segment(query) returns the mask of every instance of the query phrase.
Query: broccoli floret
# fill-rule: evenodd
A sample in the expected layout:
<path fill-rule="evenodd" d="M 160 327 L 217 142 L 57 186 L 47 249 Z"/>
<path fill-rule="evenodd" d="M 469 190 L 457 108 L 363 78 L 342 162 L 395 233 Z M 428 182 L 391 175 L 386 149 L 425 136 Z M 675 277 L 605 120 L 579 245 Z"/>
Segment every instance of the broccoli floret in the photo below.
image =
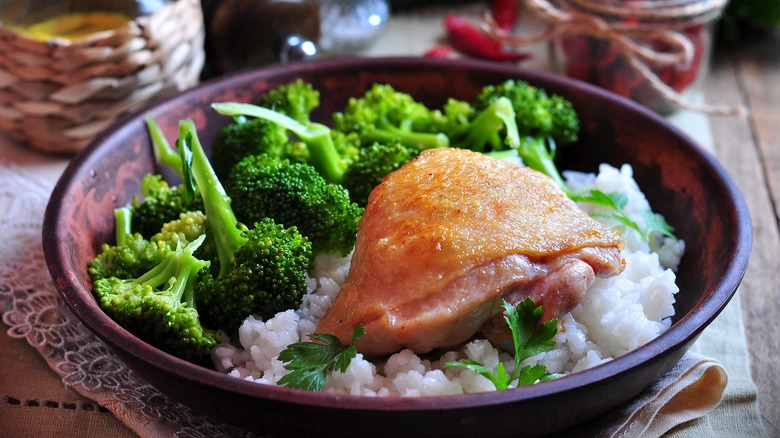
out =
<path fill-rule="evenodd" d="M 135 278 L 160 263 L 170 249 L 169 245 L 162 245 L 154 244 L 139 233 L 132 233 L 132 210 L 128 207 L 114 209 L 115 223 L 115 244 L 103 244 L 100 253 L 89 262 L 88 272 L 93 281 L 103 278 L 115 277 L 124 279 Z"/>
<path fill-rule="evenodd" d="M 331 130 L 331 136 L 335 149 L 338 154 L 339 166 L 343 169 L 347 169 L 355 162 L 359 159 L 360 152 L 363 147 L 361 140 L 357 133 L 352 132 L 348 133 L 332 129 Z"/>
<path fill-rule="evenodd" d="M 440 111 L 431 109 L 416 100 L 409 94 L 401 92 L 386 84 L 375 84 L 361 97 L 351 97 L 343 111 L 333 113 L 333 125 L 336 130 L 357 133 L 365 146 L 375 142 L 388 143 L 397 141 L 407 146 L 421 150 L 449 146 L 449 140 L 446 135 L 440 132 L 445 118 Z"/>
<path fill-rule="evenodd" d="M 180 214 L 178 219 L 165 223 L 157 234 L 153 235 L 150 240 L 154 242 L 162 242 L 171 248 L 175 248 L 179 244 L 185 246 L 192 242 L 204 234 L 206 234 L 206 215 L 202 212 L 198 210 L 185 212 Z"/>
<path fill-rule="evenodd" d="M 346 150 L 352 146 L 350 137 L 335 133 L 326 125 L 309 120 L 304 123 L 298 121 L 283 113 L 256 105 L 232 102 L 212 103 L 213 108 L 221 114 L 235 117 L 240 116 L 254 117 L 278 124 L 294 134 L 307 148 L 309 156 L 307 163 L 315 168 L 330 183 L 340 183 L 350 161 L 345 159 L 338 150 L 342 149 Z M 340 141 L 349 142 L 349 144 L 341 146 L 335 144 Z"/>
<path fill-rule="evenodd" d="M 471 103 L 461 100 L 453 98 L 448 98 L 443 107 L 444 122 L 442 126 L 443 132 L 455 132 L 466 129 L 470 122 L 476 115 L 477 111 Z"/>
<path fill-rule="evenodd" d="M 180 184 L 172 186 L 158 174 L 147 174 L 142 179 L 140 189 L 142 193 L 133 197 L 130 205 L 132 209 L 132 229 L 146 238 L 150 238 L 161 230 L 163 224 L 177 219 L 181 213 L 202 209 L 202 202 L 199 195 L 190 194 L 184 184 Z"/>
<path fill-rule="evenodd" d="M 311 166 L 263 154 L 246 157 L 235 166 L 225 184 L 226 192 L 232 200 L 232 206 L 238 220 L 244 223 L 260 222 L 266 216 L 285 226 L 295 226 L 299 232 L 310 240 L 314 254 L 331 253 L 348 254 L 354 247 L 358 225 L 364 209 L 352 202 L 348 191 L 340 185 L 328 182 Z"/>
<path fill-rule="evenodd" d="M 361 149 L 357 159 L 348 169 L 342 181 L 342 186 L 348 190 L 350 198 L 353 202 L 363 207 L 367 205 L 369 194 L 382 180 L 386 175 L 396 170 L 419 154 L 419 149 L 411 148 L 399 143 L 394 142 L 389 144 L 377 143 Z"/>
<path fill-rule="evenodd" d="M 197 295 L 201 305 L 203 321 L 208 325 L 221 328 L 229 332 L 235 332 L 247 316 L 254 315 L 266 320 L 281 311 L 300 307 L 303 296 L 306 292 L 306 272 L 309 266 L 312 253 L 310 243 L 292 227 L 286 228 L 276 223 L 270 218 L 264 218 L 251 229 L 242 231 L 242 236 L 247 241 L 233 253 L 234 265 L 229 267 L 228 271 L 215 276 L 210 274 L 203 276 L 203 281 L 198 284 Z"/>
<path fill-rule="evenodd" d="M 101 253 L 90 261 L 88 271 L 93 281 L 102 278 L 115 277 L 125 279 L 136 278 L 160 262 L 171 251 L 180 246 L 185 246 L 205 233 L 205 215 L 199 211 L 181 213 L 178 219 L 166 223 L 149 239 L 144 238 L 140 233 L 134 233 L 131 226 L 133 214 L 133 210 L 129 207 L 121 207 L 114 210 L 116 228 L 115 237 L 116 243 L 112 245 L 107 243 L 102 245 Z"/>
<path fill-rule="evenodd" d="M 235 118 L 234 122 L 222 128 L 217 135 L 212 144 L 211 162 L 218 176 L 223 179 L 227 178 L 232 167 L 245 156 L 264 153 L 286 157 L 293 157 L 299 154 L 297 144 L 290 141 L 286 130 L 278 125 L 263 119 L 253 119 L 240 116 Z"/>
<path fill-rule="evenodd" d="M 311 85 L 301 80 L 300 78 L 294 81 L 277 87 L 268 91 L 261 99 L 260 105 L 283 113 L 301 123 L 307 123 L 310 118 L 310 113 L 320 105 L 320 92 Z"/>
<path fill-rule="evenodd" d="M 186 360 L 198 362 L 208 358 L 212 349 L 219 343 L 219 332 L 206 329 L 201 324 L 195 302 L 194 289 L 199 273 L 207 267 L 209 263 L 195 257 L 193 253 L 204 240 L 206 235 L 202 235 L 187 246 L 168 252 L 161 262 L 148 271 L 134 278 L 124 279 L 113 277 L 105 278 L 95 281 L 93 290 L 104 311 L 119 324 L 143 340 L 171 354 Z"/>
<path fill-rule="evenodd" d="M 160 127 L 151 115 L 147 113 L 147 126 L 153 150 L 157 163 L 165 165 L 175 172 L 181 181 L 176 185 L 170 185 L 161 174 L 151 173 L 144 176 L 140 186 L 140 194 L 133 197 L 130 205 L 133 211 L 133 230 L 148 238 L 160 231 L 163 224 L 178 218 L 181 213 L 202 209 L 202 203 L 192 181 L 191 170 L 191 158 L 186 151 L 178 151 L 170 147 Z"/>
<path fill-rule="evenodd" d="M 219 113 L 230 116 L 243 115 L 271 120 L 285 127 L 297 135 L 307 144 L 311 156 L 308 163 L 330 183 L 342 184 L 347 187 L 354 202 L 358 202 L 362 207 L 366 204 L 362 200 L 367 198 L 369 192 L 380 182 L 382 177 L 416 155 L 421 150 L 394 141 L 379 147 L 376 142 L 366 147 L 360 147 L 357 132 L 345 132 L 330 128 L 322 124 L 310 121 L 305 125 L 283 114 L 263 107 L 247 104 L 227 102 L 212 105 Z M 240 183 L 230 183 L 236 186 Z M 344 180 L 348 174 L 348 180 Z"/>
<path fill-rule="evenodd" d="M 476 110 L 466 102 L 450 99 L 445 106 L 445 115 L 449 118 L 445 129 L 448 136 L 453 142 L 453 146 L 472 150 L 478 152 L 488 152 L 509 147 L 514 148 L 518 147 L 520 142 L 515 112 L 509 99 L 505 97 L 499 97 L 491 102 L 488 106 L 480 110 Z"/>
<path fill-rule="evenodd" d="M 179 148 L 192 148 L 192 172 L 205 207 L 207 232 L 214 247 L 219 266 L 215 274 L 210 271 L 201 276 L 196 286 L 196 295 L 200 304 L 201 317 L 206 326 L 234 332 L 248 315 L 256 314 L 265 319 L 272 317 L 277 312 L 300 306 L 303 295 L 307 292 L 306 275 L 312 257 L 311 242 L 299 233 L 295 227 L 284 228 L 269 218 L 265 218 L 250 228 L 239 222 L 232 208 L 230 199 L 210 163 L 199 141 L 193 120 L 185 120 L 180 124 Z"/>
<path fill-rule="evenodd" d="M 579 133 L 579 118 L 571 103 L 560 96 L 550 95 L 545 91 L 531 85 L 524 81 L 510 79 L 498 85 L 490 85 L 483 88 L 475 100 L 474 105 L 477 111 L 482 111 L 499 98 L 504 97 L 510 100 L 516 116 L 518 128 L 521 135 L 536 137 L 551 137 L 559 146 L 565 146 L 575 142 Z"/>
<path fill-rule="evenodd" d="M 310 157 L 305 144 L 291 139 L 286 129 L 268 120 L 241 116 L 236 116 L 233 122 L 221 129 L 212 144 L 211 163 L 220 178 L 226 179 L 232 166 L 246 156 L 265 153 L 298 162 L 306 163 Z M 282 113 L 302 123 L 306 123 L 312 110 L 319 106 L 319 91 L 300 79 L 270 90 L 260 100 L 260 105 Z"/>
<path fill-rule="evenodd" d="M 561 176 L 554 161 L 557 146 L 565 146 L 576 142 L 579 132 L 579 118 L 571 103 L 562 97 L 548 94 L 543 90 L 532 86 L 524 81 L 508 80 L 500 84 L 483 87 L 474 104 L 478 111 L 485 108 L 502 98 L 509 99 L 515 112 L 520 139 L 520 144 L 515 150 L 526 165 L 551 177 L 568 193 L 564 180 Z M 498 152 L 500 156 L 506 152 Z"/>

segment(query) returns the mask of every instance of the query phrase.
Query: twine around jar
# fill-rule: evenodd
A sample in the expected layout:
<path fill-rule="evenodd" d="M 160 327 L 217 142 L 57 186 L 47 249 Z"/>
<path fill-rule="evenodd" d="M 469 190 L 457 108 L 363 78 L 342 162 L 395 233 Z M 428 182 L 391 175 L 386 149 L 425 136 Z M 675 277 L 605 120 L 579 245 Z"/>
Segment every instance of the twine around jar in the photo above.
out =
<path fill-rule="evenodd" d="M 41 41 L 22 35 L 0 24 L 0 128 L 3 133 L 26 146 L 46 152 L 71 154 L 80 150 L 120 116 L 163 94 L 182 90 L 197 84 L 205 59 L 203 18 L 199 0 L 173 0 L 148 15 L 142 15 L 115 29 L 92 34 L 73 42 L 57 38 Z"/>
<path fill-rule="evenodd" d="M 486 16 L 487 31 L 493 38 L 510 45 L 521 46 L 549 40 L 562 35 L 584 35 L 608 41 L 618 49 L 634 69 L 638 72 L 668 101 L 681 108 L 713 115 L 741 115 L 745 110 L 740 106 L 726 106 L 703 104 L 689 101 L 661 80 L 649 66 L 671 66 L 686 67 L 694 60 L 695 48 L 690 39 L 678 30 L 691 26 L 706 23 L 719 16 L 728 0 L 703 0 L 682 5 L 658 1 L 659 7 L 643 9 L 620 7 L 593 0 L 567 0 L 560 2 L 567 6 L 559 7 L 547 0 L 523 0 L 526 6 L 549 24 L 546 30 L 538 34 L 526 37 L 514 35 L 501 29 L 491 16 Z M 663 42 L 670 49 L 660 52 L 644 45 L 638 41 L 652 41 Z M 630 23 L 612 22 L 602 17 L 637 18 Z"/>

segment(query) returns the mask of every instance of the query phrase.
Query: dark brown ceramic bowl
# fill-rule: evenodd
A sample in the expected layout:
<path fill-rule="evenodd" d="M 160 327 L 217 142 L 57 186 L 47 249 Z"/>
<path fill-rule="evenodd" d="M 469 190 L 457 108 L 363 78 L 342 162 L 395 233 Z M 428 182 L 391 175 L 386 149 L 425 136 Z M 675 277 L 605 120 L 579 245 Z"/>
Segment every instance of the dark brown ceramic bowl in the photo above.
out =
<path fill-rule="evenodd" d="M 654 208 L 667 217 L 688 246 L 679 271 L 679 291 L 673 327 L 656 340 L 616 360 L 564 378 L 519 389 L 491 393 L 421 398 L 370 398 L 307 392 L 245 382 L 167 355 L 126 332 L 102 312 L 91 293 L 86 264 L 113 235 L 113 209 L 130 201 L 143 175 L 155 169 L 142 111 L 125 119 L 101 135 L 70 164 L 55 189 L 45 217 L 43 239 L 47 263 L 56 286 L 69 307 L 81 321 L 114 349 L 129 365 L 153 385 L 187 405 L 232 424 L 270 435 L 310 435 L 343 437 L 349 435 L 481 436 L 487 432 L 495 436 L 535 435 L 559 431 L 598 417 L 625 404 L 672 368 L 705 327 L 716 317 L 733 295 L 745 271 L 751 246 L 749 215 L 742 198 L 723 168 L 705 151 L 662 118 L 629 101 L 588 85 L 548 74 L 488 63 L 414 58 L 332 59 L 249 71 L 207 83 L 147 108 L 172 139 L 182 118 L 193 118 L 205 145 L 228 120 L 208 108 L 215 101 L 252 101 L 269 88 L 301 78 L 321 90 L 322 106 L 314 117 L 327 123 L 327 115 L 375 82 L 388 83 L 431 105 L 440 106 L 448 96 L 471 99 L 482 86 L 511 78 L 522 79 L 571 100 L 582 117 L 581 144 L 567 150 L 562 168 L 595 171 L 599 163 L 632 164 L 637 179 Z"/>

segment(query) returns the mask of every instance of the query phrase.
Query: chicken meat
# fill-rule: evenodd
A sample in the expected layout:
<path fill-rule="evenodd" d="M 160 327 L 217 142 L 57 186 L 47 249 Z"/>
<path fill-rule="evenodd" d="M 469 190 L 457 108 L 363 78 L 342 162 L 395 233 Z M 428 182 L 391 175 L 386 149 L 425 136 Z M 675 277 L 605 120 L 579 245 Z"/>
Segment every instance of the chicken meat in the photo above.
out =
<path fill-rule="evenodd" d="M 317 327 L 317 332 L 335 335 L 345 342 L 350 340 L 354 327 L 361 323 L 367 332 L 357 343 L 358 351 L 368 355 L 385 355 L 407 348 L 417 353 L 456 346 L 479 333 L 497 343 L 510 336 L 502 317 L 502 299 L 515 305 L 529 296 L 543 311 L 542 321 L 558 317 L 574 308 L 596 276 L 612 276 L 622 272 L 625 263 L 620 253 L 624 245 L 619 234 L 590 218 L 548 177 L 537 171 L 463 149 L 441 148 L 426 151 L 388 176 L 372 192 L 358 231 L 357 241 L 347 279 L 336 299 Z"/>

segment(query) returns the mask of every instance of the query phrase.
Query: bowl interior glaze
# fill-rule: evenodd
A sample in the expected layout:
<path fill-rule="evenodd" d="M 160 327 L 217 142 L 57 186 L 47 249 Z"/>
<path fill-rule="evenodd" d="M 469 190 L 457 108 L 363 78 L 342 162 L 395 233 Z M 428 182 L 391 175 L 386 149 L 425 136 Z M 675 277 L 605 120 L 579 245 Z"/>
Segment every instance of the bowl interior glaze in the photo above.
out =
<path fill-rule="evenodd" d="M 483 433 L 537 435 L 560 431 L 605 413 L 629 401 L 668 371 L 732 297 L 746 269 L 751 243 L 749 216 L 741 195 L 718 161 L 664 119 L 638 105 L 597 88 L 558 76 L 491 63 L 417 58 L 344 58 L 330 59 L 248 71 L 210 81 L 125 118 L 101 135 L 71 162 L 55 189 L 44 219 L 44 252 L 53 280 L 69 309 L 138 373 L 157 388 L 193 408 L 227 422 L 271 436 L 317 434 L 321 436 L 423 434 L 432 433 L 463 436 Z M 582 118 L 581 140 L 562 155 L 561 169 L 597 170 L 598 163 L 632 164 L 636 178 L 654 208 L 668 219 L 688 245 L 678 275 L 679 289 L 673 327 L 656 340 L 616 360 L 564 378 L 515 390 L 458 396 L 414 398 L 366 398 L 306 392 L 245 382 L 168 355 L 133 337 L 104 314 L 91 294 L 87 263 L 114 234 L 112 209 L 130 202 L 143 175 L 156 170 L 145 124 L 145 112 L 151 113 L 171 140 L 181 119 L 193 118 L 205 146 L 229 120 L 208 107 L 215 101 L 252 102 L 266 90 L 299 78 L 312 83 L 321 93 L 322 104 L 313 117 L 327 123 L 329 114 L 342 107 L 350 96 L 359 95 L 376 82 L 387 83 L 432 106 L 441 106 L 448 96 L 471 100 L 482 86 L 510 78 L 521 79 L 571 100 Z"/>

